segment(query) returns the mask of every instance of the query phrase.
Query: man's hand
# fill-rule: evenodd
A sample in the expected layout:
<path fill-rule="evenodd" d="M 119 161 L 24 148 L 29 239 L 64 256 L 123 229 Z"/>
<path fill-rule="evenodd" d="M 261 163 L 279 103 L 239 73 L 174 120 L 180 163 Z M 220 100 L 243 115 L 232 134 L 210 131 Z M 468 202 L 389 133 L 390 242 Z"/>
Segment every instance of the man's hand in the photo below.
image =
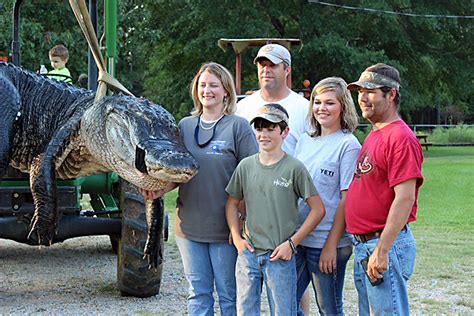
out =
<path fill-rule="evenodd" d="M 239 231 L 242 232 L 243 230 L 244 224 L 244 220 L 243 220 L 239 218 Z M 233 243 L 232 233 L 229 233 L 229 237 L 228 241 L 231 246 Z"/>
<path fill-rule="evenodd" d="M 374 251 L 372 255 L 370 257 L 368 263 L 367 272 L 369 276 L 372 280 L 374 280 L 382 278 L 384 273 L 388 271 L 389 263 L 389 257 L 388 253 L 382 253 L 380 250 L 379 246 L 377 246 Z"/>
<path fill-rule="evenodd" d="M 254 249 L 250 243 L 246 240 L 242 238 L 238 238 L 238 240 L 235 240 L 233 241 L 234 245 L 239 253 L 241 253 L 245 250 L 247 249 L 248 250 L 252 253 L 254 252 Z"/>
<path fill-rule="evenodd" d="M 227 221 L 231 234 L 229 238 L 229 242 L 233 241 L 232 242 L 240 254 L 242 252 L 246 249 L 253 253 L 254 249 L 251 244 L 241 237 L 241 233 L 242 229 L 238 214 L 239 213 L 238 208 L 239 204 L 241 201 L 229 195 L 228 200 L 226 206 L 226 217 Z"/>
<path fill-rule="evenodd" d="M 280 260 L 287 261 L 291 260 L 293 253 L 291 246 L 289 242 L 290 241 L 285 241 L 276 248 L 275 249 L 270 256 L 270 261 L 276 261 Z"/>

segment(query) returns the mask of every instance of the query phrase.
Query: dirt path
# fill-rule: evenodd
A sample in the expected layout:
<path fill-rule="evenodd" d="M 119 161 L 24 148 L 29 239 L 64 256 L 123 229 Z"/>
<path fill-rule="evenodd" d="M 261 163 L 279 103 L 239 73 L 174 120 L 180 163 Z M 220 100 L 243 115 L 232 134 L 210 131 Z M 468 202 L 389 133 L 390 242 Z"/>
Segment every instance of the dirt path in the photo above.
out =
<path fill-rule="evenodd" d="M 140 313 L 181 314 L 185 310 L 186 292 L 185 281 L 182 275 L 181 263 L 174 247 L 167 247 L 166 252 L 165 272 L 162 282 L 161 293 L 154 297 L 143 299 L 128 297 L 121 297 L 119 292 L 116 288 L 116 257 L 111 250 L 108 237 L 86 237 L 69 240 L 61 244 L 56 244 L 51 247 L 41 249 L 5 240 L 0 240 L 0 314 L 27 314 L 34 313 L 57 314 L 131 314 Z"/>
<path fill-rule="evenodd" d="M 179 253 L 174 243 L 170 241 L 166 244 L 164 272 L 160 294 L 151 298 L 141 299 L 130 297 L 121 297 L 116 287 L 116 257 L 111 250 L 108 237 L 85 237 L 69 240 L 63 243 L 40 249 L 0 238 L 0 314 L 107 314 L 152 314 L 169 315 L 184 314 L 186 310 L 187 285 L 183 275 Z M 413 314 L 431 313 L 442 314 L 473 314 L 473 308 L 467 304 L 462 305 L 463 301 L 472 301 L 472 292 L 463 294 L 456 290 L 457 286 L 439 286 L 436 279 L 411 284 L 412 308 Z M 345 295 L 345 309 L 347 315 L 357 315 L 356 292 L 352 284 L 352 263 L 347 271 Z M 312 314 L 316 315 L 316 304 L 312 301 Z M 267 306 L 263 303 L 263 312 L 268 313 Z M 468 285 L 467 290 L 473 287 Z"/>

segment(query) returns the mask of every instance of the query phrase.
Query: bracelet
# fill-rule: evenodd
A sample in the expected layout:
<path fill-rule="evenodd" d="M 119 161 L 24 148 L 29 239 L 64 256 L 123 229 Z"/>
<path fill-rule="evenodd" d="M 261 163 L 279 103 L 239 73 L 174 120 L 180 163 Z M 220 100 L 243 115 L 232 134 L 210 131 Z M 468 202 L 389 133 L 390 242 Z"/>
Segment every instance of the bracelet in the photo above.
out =
<path fill-rule="evenodd" d="M 289 243 L 292 250 L 292 253 L 295 254 L 297 253 L 297 250 L 295 245 L 292 239 L 291 238 L 290 236 L 288 239 L 287 239 Z"/>

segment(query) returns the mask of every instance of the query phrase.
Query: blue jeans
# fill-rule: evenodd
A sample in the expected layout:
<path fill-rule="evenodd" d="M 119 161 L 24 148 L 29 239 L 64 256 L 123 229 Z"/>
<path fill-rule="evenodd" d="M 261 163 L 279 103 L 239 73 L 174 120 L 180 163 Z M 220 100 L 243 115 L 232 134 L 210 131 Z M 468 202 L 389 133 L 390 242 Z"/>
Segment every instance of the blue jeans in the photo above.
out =
<path fill-rule="evenodd" d="M 243 252 L 238 254 L 236 269 L 237 291 L 237 311 L 238 315 L 261 315 L 261 298 L 262 284 L 265 283 L 270 311 L 271 315 L 296 315 L 296 269 L 294 256 L 290 261 L 283 261 L 279 260 L 274 262 L 269 261 L 271 252 L 258 256 L 245 249 Z"/>
<path fill-rule="evenodd" d="M 321 315 L 344 315 L 343 306 L 343 291 L 345 272 L 347 263 L 352 253 L 352 246 L 342 247 L 337 249 L 336 269 L 330 274 L 322 273 L 319 268 L 319 262 L 322 249 L 303 246 L 298 246 L 296 256 L 297 278 L 297 297 L 298 315 L 303 316 L 304 314 L 300 306 L 301 299 L 309 283 L 312 283 L 315 294 L 317 304 Z"/>
<path fill-rule="evenodd" d="M 222 315 L 236 315 L 236 293 L 235 268 L 237 252 L 234 246 L 227 243 L 209 243 L 197 242 L 182 238 L 176 237 L 177 244 L 180 252 L 184 268 L 184 273 L 189 284 L 188 311 L 189 315 L 214 315 L 214 300 L 213 296 L 214 284 L 219 298 L 219 304 Z"/>
<path fill-rule="evenodd" d="M 410 228 L 405 228 L 399 235 L 395 241 L 389 253 L 389 270 L 383 274 L 384 280 L 382 284 L 376 286 L 372 286 L 361 265 L 361 261 L 372 254 L 379 241 L 378 237 L 365 243 L 355 242 L 354 278 L 357 291 L 358 291 L 359 315 L 370 315 L 371 312 L 376 315 L 409 315 L 410 312 L 407 288 L 407 283 L 413 272 L 416 254 L 416 246 L 414 238 Z"/>

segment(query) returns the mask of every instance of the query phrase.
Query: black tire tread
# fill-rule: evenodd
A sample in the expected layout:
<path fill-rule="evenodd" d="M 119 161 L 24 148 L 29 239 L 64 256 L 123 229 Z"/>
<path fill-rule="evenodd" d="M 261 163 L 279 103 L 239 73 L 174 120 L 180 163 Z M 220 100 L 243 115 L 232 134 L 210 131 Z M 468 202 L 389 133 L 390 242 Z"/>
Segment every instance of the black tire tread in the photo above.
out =
<path fill-rule="evenodd" d="M 147 229 L 145 207 L 143 199 L 134 186 L 121 179 L 122 183 L 120 206 L 122 213 L 122 235 L 119 244 L 119 249 L 117 265 L 117 273 L 118 287 L 122 295 L 126 296 L 147 297 L 158 294 L 160 289 L 162 274 L 162 264 L 156 269 L 149 269 L 147 260 L 143 259 L 143 251 L 147 236 Z M 163 247 L 163 241 L 160 241 Z"/>

